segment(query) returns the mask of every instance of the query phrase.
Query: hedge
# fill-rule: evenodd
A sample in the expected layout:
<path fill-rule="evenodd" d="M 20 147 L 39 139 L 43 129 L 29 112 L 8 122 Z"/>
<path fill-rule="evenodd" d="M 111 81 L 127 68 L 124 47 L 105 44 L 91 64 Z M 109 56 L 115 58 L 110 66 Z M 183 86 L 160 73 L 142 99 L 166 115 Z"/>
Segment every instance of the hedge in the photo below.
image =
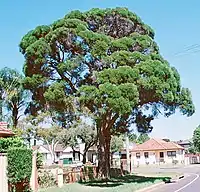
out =
<path fill-rule="evenodd" d="M 23 147 L 24 145 L 23 140 L 21 138 L 17 137 L 10 137 L 8 138 L 0 138 L 0 153 L 6 153 L 9 148 L 18 147 Z"/>
<path fill-rule="evenodd" d="M 8 173 L 8 179 L 10 184 L 16 184 L 21 182 L 28 183 L 29 183 L 31 175 L 32 169 L 32 151 L 33 150 L 22 147 L 18 148 L 12 148 L 8 149 L 7 153 L 8 165 L 7 169 Z"/>

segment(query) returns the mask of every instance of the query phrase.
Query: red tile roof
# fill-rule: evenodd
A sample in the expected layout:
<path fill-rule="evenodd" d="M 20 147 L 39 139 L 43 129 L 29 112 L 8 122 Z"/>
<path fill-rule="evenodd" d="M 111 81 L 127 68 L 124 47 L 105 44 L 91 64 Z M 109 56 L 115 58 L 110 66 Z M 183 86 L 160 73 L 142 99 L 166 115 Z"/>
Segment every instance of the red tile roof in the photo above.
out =
<path fill-rule="evenodd" d="M 0 137 L 9 136 L 15 135 L 14 134 L 11 130 L 10 131 L 7 127 L 7 123 L 5 122 L 0 122 Z"/>
<path fill-rule="evenodd" d="M 152 138 L 142 144 L 140 144 L 136 146 L 131 150 L 134 151 L 148 151 L 161 150 L 165 150 L 180 149 L 184 149 L 183 147 L 173 142 L 167 142 L 161 139 L 158 139 Z"/>

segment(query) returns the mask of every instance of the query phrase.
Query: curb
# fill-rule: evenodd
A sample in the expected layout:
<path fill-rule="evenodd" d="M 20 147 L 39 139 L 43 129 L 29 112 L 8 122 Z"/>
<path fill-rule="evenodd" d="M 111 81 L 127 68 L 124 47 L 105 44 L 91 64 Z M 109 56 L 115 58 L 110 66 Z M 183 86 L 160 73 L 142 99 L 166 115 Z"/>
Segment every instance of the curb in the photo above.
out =
<path fill-rule="evenodd" d="M 151 185 L 151 186 L 137 190 L 135 191 L 138 192 L 143 192 L 154 189 L 155 188 L 161 186 L 165 184 L 164 182 L 159 182 L 159 183 Z"/>
<path fill-rule="evenodd" d="M 154 184 L 145 188 L 143 188 L 135 191 L 138 192 L 146 192 L 153 189 L 157 187 L 159 187 L 166 184 L 167 183 L 162 181 L 156 184 Z M 180 178 L 175 179 L 171 179 L 171 182 L 170 183 L 174 182 L 178 182 L 179 180 L 184 179 L 187 177 L 188 177 L 188 175 L 184 175 L 184 174 L 180 176 L 178 177 Z"/>

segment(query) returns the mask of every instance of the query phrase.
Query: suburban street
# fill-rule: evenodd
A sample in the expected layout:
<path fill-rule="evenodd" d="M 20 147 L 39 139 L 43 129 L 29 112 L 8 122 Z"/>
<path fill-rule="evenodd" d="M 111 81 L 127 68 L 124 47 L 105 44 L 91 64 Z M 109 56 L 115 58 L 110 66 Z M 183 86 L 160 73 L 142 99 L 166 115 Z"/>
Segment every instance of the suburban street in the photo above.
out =
<path fill-rule="evenodd" d="M 178 180 L 178 181 L 166 184 L 163 184 L 151 190 L 148 190 L 148 192 L 199 192 L 200 190 L 200 165 L 194 165 L 183 168 L 174 168 L 176 169 L 170 168 L 166 169 L 162 169 L 162 171 L 174 171 L 182 173 L 184 173 L 185 177 L 182 179 Z"/>

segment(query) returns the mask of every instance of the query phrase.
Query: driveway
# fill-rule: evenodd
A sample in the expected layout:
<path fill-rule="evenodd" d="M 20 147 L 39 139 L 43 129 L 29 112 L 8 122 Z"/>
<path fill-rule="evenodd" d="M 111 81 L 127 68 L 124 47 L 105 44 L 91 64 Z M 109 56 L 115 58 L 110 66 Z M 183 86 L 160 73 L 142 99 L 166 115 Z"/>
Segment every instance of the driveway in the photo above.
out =
<path fill-rule="evenodd" d="M 185 177 L 185 178 L 178 180 L 178 181 L 166 184 L 163 184 L 157 187 L 155 188 L 157 189 L 148 190 L 148 192 L 199 192 L 200 190 L 200 165 L 192 165 L 182 168 L 163 168 L 159 169 L 165 172 L 166 171 L 174 171 L 184 173 Z"/>

